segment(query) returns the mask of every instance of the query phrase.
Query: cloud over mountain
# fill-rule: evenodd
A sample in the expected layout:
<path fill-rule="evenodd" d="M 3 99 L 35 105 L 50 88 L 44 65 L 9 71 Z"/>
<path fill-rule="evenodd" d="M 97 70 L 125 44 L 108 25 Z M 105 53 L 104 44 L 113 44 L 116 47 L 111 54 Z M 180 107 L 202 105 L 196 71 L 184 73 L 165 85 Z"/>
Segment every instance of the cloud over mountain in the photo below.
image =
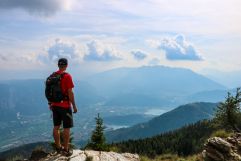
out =
<path fill-rule="evenodd" d="M 87 46 L 88 51 L 86 55 L 84 56 L 84 60 L 87 61 L 100 61 L 105 62 L 121 60 L 122 59 L 119 54 L 114 48 L 107 46 L 102 43 L 98 41 L 94 40 L 86 44 Z"/>
<path fill-rule="evenodd" d="M 154 41 L 149 41 L 150 45 L 153 46 L 155 45 L 157 48 L 158 49 L 165 51 L 166 57 L 169 60 L 187 60 L 198 61 L 203 60 L 202 56 L 199 53 L 195 48 L 193 45 L 186 41 L 184 36 L 182 35 L 177 35 L 177 36 L 173 38 L 171 37 L 167 37 L 163 39 L 158 43 Z"/>
<path fill-rule="evenodd" d="M 63 42 L 59 39 L 56 39 L 54 44 L 48 48 L 47 53 L 48 51 L 48 56 L 49 60 L 53 60 L 52 61 L 57 59 L 61 57 L 69 58 L 70 59 L 74 59 L 78 57 L 79 56 L 77 52 L 77 50 L 75 44 L 70 44 Z"/>
<path fill-rule="evenodd" d="M 0 3 L 0 9 L 22 9 L 30 13 L 31 14 L 43 15 L 44 16 L 49 16 L 53 14 L 62 9 L 66 8 L 68 1 L 66 0 L 1 0 Z"/>
<path fill-rule="evenodd" d="M 131 54 L 136 60 L 141 61 L 139 60 L 144 60 L 147 56 L 147 55 L 144 51 L 138 50 L 133 50 L 132 52 L 131 50 Z"/>
<path fill-rule="evenodd" d="M 76 45 L 72 42 L 67 42 L 60 39 L 55 39 L 54 43 L 49 46 L 46 50 L 47 54 L 42 54 L 38 55 L 38 60 L 39 60 L 44 63 L 54 62 L 58 59 L 62 57 L 69 59 L 73 60 L 71 61 L 79 60 L 80 58 L 81 57 Z"/>

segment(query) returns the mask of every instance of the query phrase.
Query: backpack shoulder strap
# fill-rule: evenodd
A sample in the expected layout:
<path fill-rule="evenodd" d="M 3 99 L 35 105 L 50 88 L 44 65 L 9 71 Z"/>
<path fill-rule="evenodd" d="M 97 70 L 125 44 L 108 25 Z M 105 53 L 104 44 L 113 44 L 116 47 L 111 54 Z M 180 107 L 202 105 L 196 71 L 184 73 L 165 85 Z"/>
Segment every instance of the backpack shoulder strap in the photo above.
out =
<path fill-rule="evenodd" d="M 57 75 L 57 72 L 53 72 L 50 76 L 53 76 Z"/>
<path fill-rule="evenodd" d="M 64 72 L 60 74 L 61 76 L 62 79 L 66 73 L 67 74 L 68 73 Z"/>

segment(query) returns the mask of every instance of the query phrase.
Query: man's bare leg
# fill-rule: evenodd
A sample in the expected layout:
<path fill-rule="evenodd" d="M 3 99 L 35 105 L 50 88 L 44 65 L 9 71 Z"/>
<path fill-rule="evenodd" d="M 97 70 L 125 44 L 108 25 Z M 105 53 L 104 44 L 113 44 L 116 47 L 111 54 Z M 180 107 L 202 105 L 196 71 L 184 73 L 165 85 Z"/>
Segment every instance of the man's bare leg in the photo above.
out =
<path fill-rule="evenodd" d="M 60 137 L 60 131 L 59 130 L 60 126 L 54 126 L 53 131 L 54 141 L 55 139 L 55 144 L 57 148 L 61 148 Z"/>
<path fill-rule="evenodd" d="M 70 128 L 64 128 L 64 133 L 63 131 L 64 137 L 64 149 L 68 151 L 69 150 L 69 146 L 70 132 Z"/>

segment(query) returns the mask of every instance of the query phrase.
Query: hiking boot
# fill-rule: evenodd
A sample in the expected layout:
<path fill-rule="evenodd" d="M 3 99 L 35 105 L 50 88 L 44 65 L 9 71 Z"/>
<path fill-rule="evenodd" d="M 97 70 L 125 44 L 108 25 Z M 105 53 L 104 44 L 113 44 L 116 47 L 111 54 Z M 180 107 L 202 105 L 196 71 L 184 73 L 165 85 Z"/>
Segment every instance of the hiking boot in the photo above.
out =
<path fill-rule="evenodd" d="M 64 148 L 65 147 L 60 146 L 62 147 L 58 147 L 56 145 L 54 151 L 49 154 L 54 155 L 56 155 L 61 153 Z"/>
<path fill-rule="evenodd" d="M 73 151 L 71 150 L 66 150 L 64 149 L 61 151 L 62 155 L 63 155 L 67 157 L 70 157 L 73 153 Z"/>
<path fill-rule="evenodd" d="M 56 149 L 55 149 L 57 153 L 61 153 L 61 151 L 65 149 L 64 148 L 63 146 L 57 148 L 56 146 Z"/>

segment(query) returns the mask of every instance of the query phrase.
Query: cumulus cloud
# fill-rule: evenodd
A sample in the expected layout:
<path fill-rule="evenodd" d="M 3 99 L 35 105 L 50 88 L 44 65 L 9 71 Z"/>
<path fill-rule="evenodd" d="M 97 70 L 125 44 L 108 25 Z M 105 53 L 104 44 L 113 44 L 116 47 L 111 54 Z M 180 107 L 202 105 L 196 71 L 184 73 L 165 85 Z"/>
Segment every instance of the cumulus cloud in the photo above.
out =
<path fill-rule="evenodd" d="M 89 61 L 100 61 L 107 62 L 112 61 L 121 60 L 121 56 L 120 58 L 119 54 L 114 48 L 110 47 L 107 46 L 98 41 L 94 40 L 89 43 L 87 43 L 87 47 L 88 51 L 86 55 L 84 56 L 84 60 Z"/>
<path fill-rule="evenodd" d="M 67 6 L 68 8 L 70 2 L 67 2 L 70 0 L 1 0 L 0 3 L 0 9 L 22 9 L 30 13 L 31 14 L 37 14 L 47 16 L 51 15 L 55 13 L 59 10 L 63 9 L 67 9 Z"/>
<path fill-rule="evenodd" d="M 70 43 L 64 42 L 59 39 L 56 39 L 54 43 L 55 44 L 53 44 L 47 49 L 48 59 L 51 61 L 55 61 L 60 58 L 63 57 L 69 59 L 75 59 L 79 57 L 79 55 L 77 51 L 76 45 L 74 43 Z M 43 60 L 43 61 L 47 59 L 43 57 L 38 58 L 42 60 Z"/>
<path fill-rule="evenodd" d="M 178 35 L 174 38 L 165 38 L 159 42 L 159 44 L 157 48 L 165 51 L 166 57 L 169 60 L 187 60 L 198 61 L 203 60 L 203 59 L 193 45 L 186 41 L 184 36 L 182 35 Z"/>
<path fill-rule="evenodd" d="M 144 51 L 138 50 L 134 50 L 136 51 L 131 51 L 132 56 L 137 60 L 139 61 L 144 59 L 148 56 L 147 55 Z"/>

